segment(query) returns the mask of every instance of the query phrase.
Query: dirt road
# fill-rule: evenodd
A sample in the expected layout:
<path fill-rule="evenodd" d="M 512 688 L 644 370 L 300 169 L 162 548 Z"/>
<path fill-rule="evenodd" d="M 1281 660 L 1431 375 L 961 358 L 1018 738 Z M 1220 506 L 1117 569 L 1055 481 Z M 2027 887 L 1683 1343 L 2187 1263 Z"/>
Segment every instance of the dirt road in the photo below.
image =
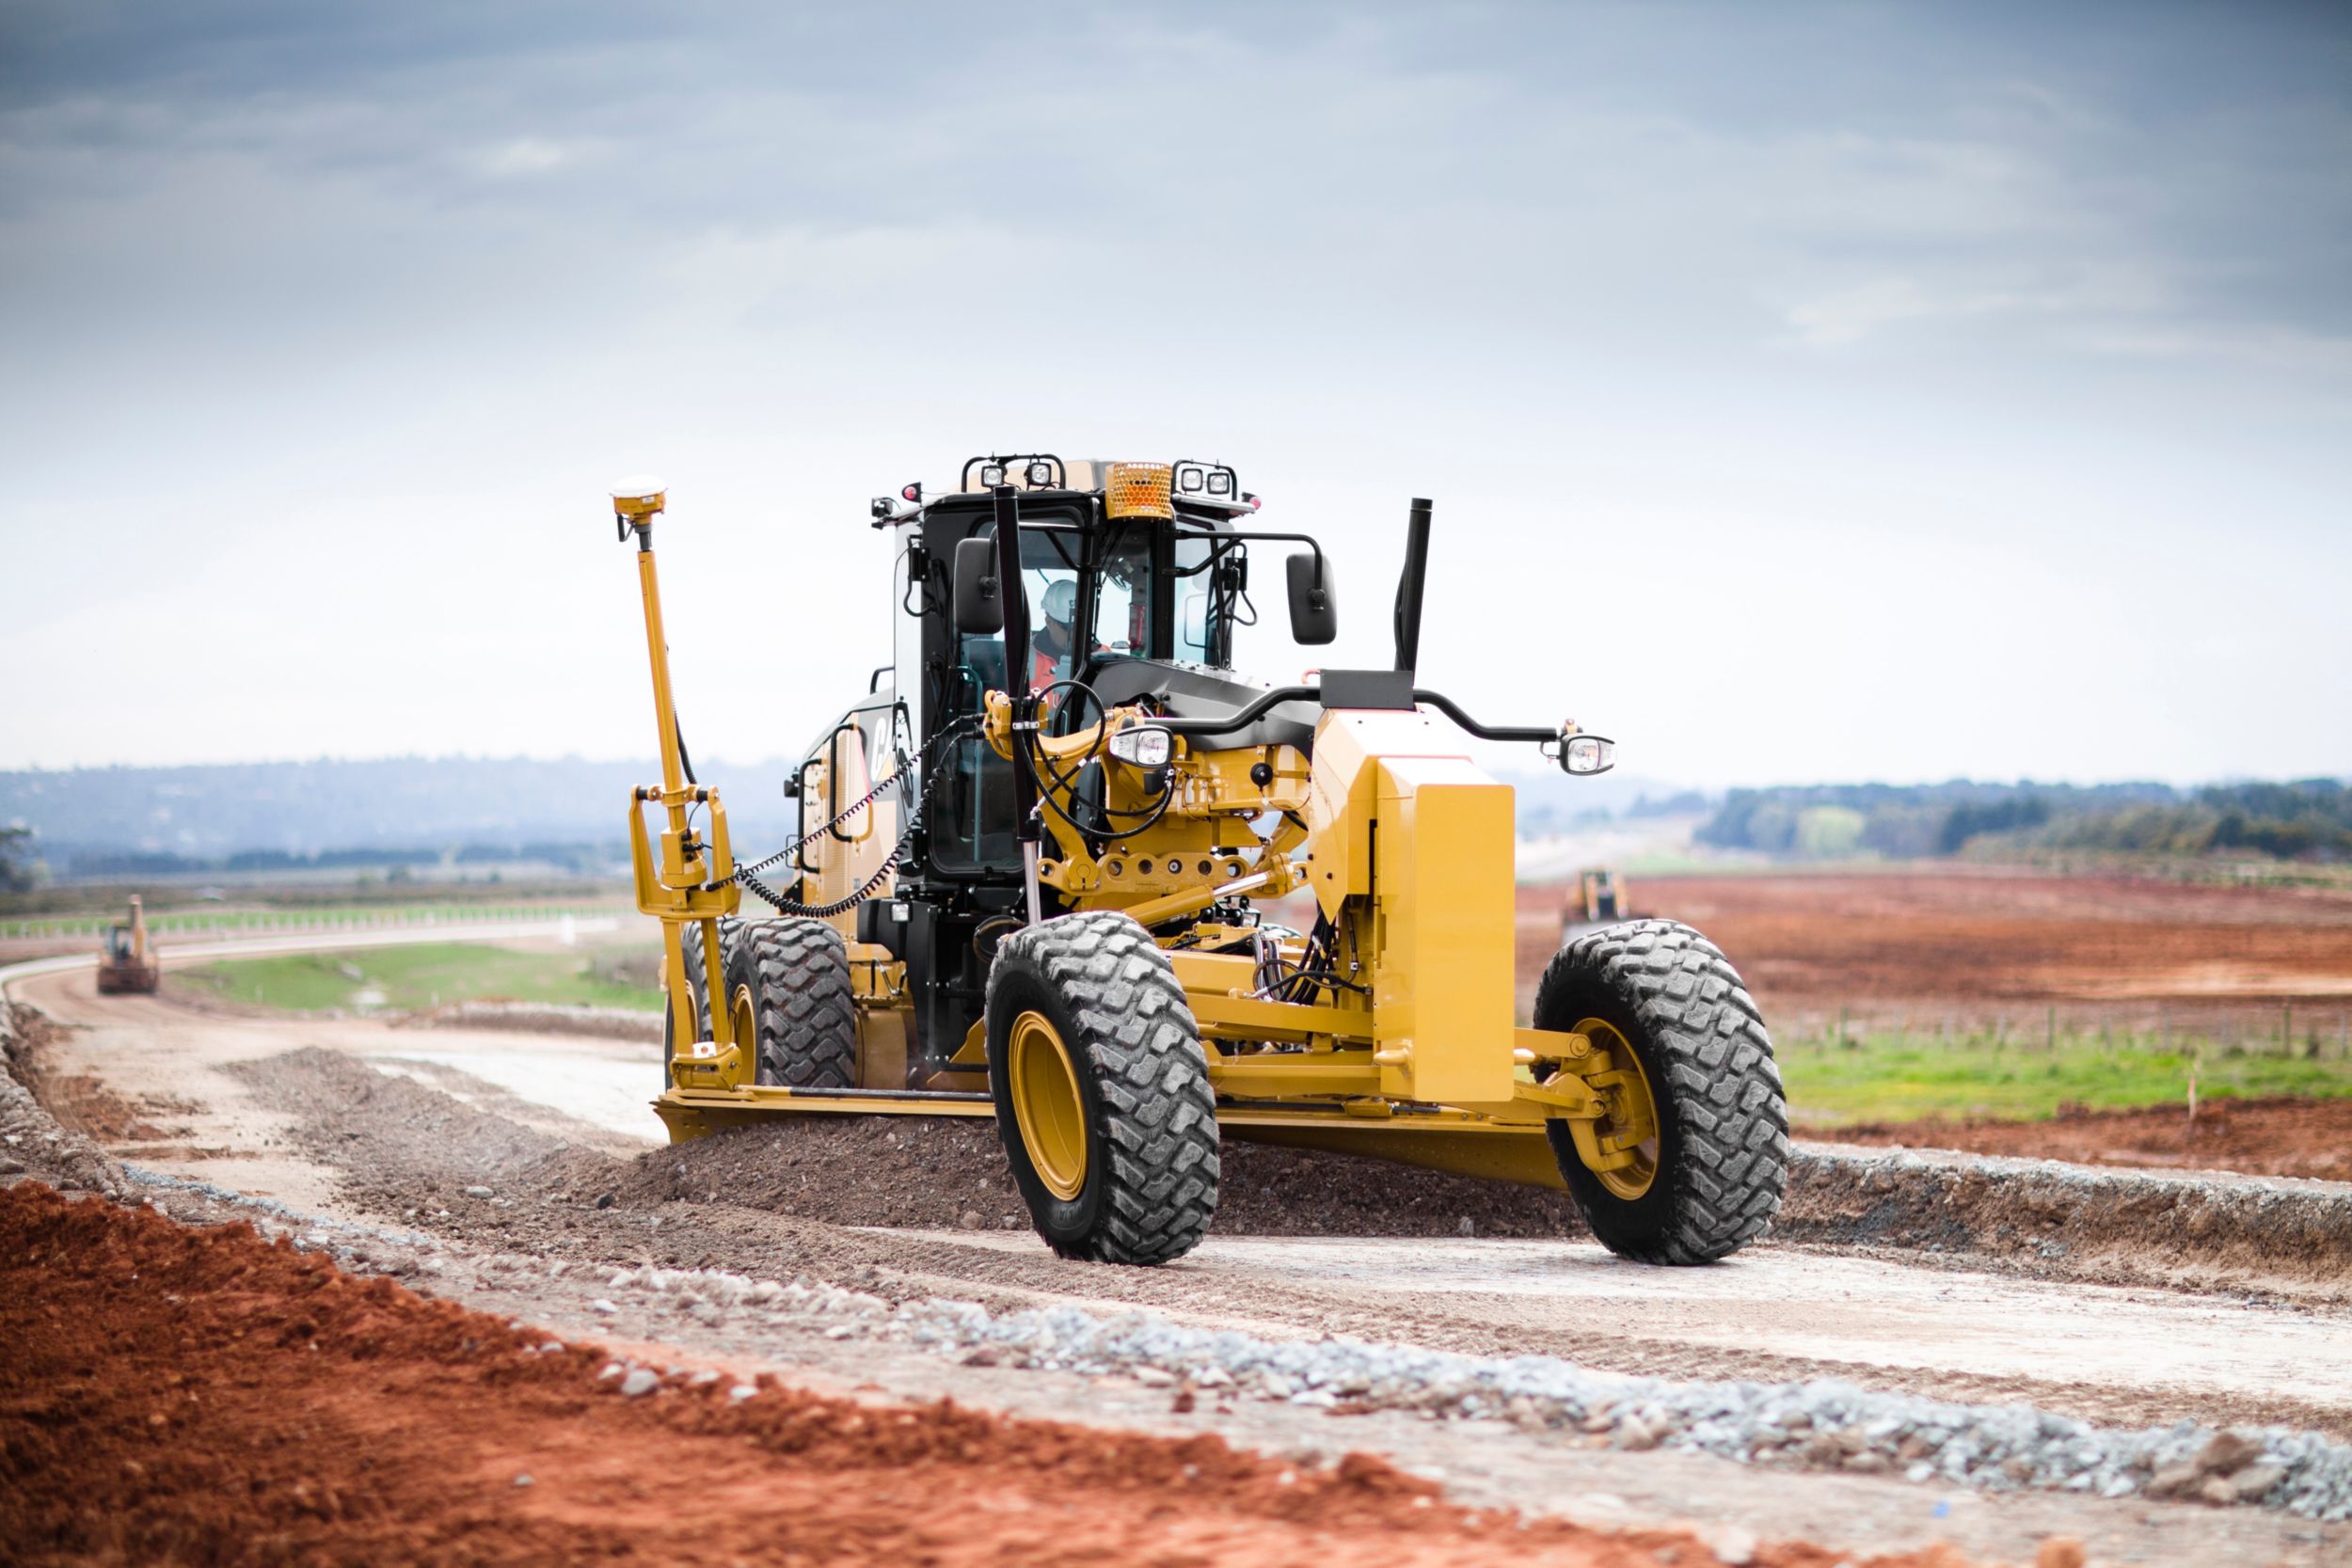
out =
<path fill-rule="evenodd" d="M 140 1168 L 277 1198 L 303 1212 L 377 1227 L 371 1253 L 457 1298 L 575 1334 L 617 1333 L 699 1355 L 1030 1414 L 1041 1409 L 1124 1425 L 1168 1426 L 1167 1396 L 830 1339 L 803 1326 L 678 1320 L 678 1303 L 613 1288 L 586 1264 L 664 1265 L 850 1282 L 891 1302 L 958 1296 L 998 1311 L 1068 1307 L 1308 1343 L 1331 1336 L 1479 1356 L 1541 1355 L 1629 1377 L 1842 1383 L 1988 1406 L 2024 1402 L 2051 1414 L 2118 1427 L 2270 1423 L 2352 1435 L 2352 1314 L 2326 1305 L 2090 1285 L 1956 1267 L 1947 1259 L 1765 1245 L 1708 1271 L 1654 1271 L 1625 1264 L 1581 1239 L 1215 1237 L 1182 1266 L 1150 1272 L 1090 1268 L 1054 1260 L 974 1170 L 951 1163 L 924 1169 L 973 1182 L 973 1211 L 952 1230 L 847 1228 L 728 1199 L 792 1156 L 787 1138 L 725 1140 L 658 1152 L 647 1100 L 657 1067 L 644 1047 L 565 1037 L 404 1029 L 370 1021 L 235 1016 L 163 998 L 97 998 L 85 973 L 20 980 L 14 993 L 72 1027 L 39 1052 L 44 1094 L 63 1117 Z M 1556 1433 L 1371 1414 L 1350 1434 L 1482 1501 L 1564 1508 L 1614 1524 L 1692 1519 L 1881 1550 L 1948 1539 L 1988 1555 L 2028 1560 L 2042 1534 L 2086 1529 L 2118 1560 L 2167 1560 L 2186 1542 L 2247 1560 L 2320 1561 L 2352 1536 L 2265 1511 L 2022 1494 L 1989 1509 L 1979 1496 L 1861 1475 L 1774 1473 L 1691 1454 L 1592 1451 Z M 1246 1403 L 1200 1409 L 1174 1428 L 1295 1446 L 1327 1415 Z"/>

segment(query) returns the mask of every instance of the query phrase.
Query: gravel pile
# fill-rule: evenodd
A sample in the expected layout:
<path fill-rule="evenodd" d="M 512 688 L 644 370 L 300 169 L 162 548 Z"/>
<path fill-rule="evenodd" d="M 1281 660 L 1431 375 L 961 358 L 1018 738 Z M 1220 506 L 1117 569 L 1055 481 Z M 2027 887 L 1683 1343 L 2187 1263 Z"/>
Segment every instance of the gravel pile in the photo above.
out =
<path fill-rule="evenodd" d="M 1072 1307 L 996 1314 L 976 1304 L 931 1298 L 895 1306 L 878 1296 L 803 1278 L 787 1283 L 718 1271 L 644 1268 L 610 1275 L 608 1290 L 666 1297 L 672 1308 L 713 1328 L 737 1313 L 824 1321 L 827 1338 L 867 1338 L 910 1345 L 975 1364 L 1124 1376 L 1211 1398 L 1256 1398 L 1350 1412 L 1402 1408 L 1438 1418 L 1507 1420 L 1528 1431 L 1577 1433 L 1618 1449 L 1695 1450 L 1742 1462 L 1837 1469 L 1998 1492 L 2026 1489 L 2255 1504 L 2328 1522 L 2352 1519 L 2352 1447 L 2279 1427 L 2219 1430 L 2186 1419 L 2164 1428 L 2122 1432 L 2017 1405 L 1969 1406 L 1826 1381 L 1788 1384 L 1685 1382 L 1602 1373 L 1549 1357 L 1488 1358 L 1336 1338 L 1282 1341 L 1185 1326 L 1145 1312 L 1104 1318 Z"/>

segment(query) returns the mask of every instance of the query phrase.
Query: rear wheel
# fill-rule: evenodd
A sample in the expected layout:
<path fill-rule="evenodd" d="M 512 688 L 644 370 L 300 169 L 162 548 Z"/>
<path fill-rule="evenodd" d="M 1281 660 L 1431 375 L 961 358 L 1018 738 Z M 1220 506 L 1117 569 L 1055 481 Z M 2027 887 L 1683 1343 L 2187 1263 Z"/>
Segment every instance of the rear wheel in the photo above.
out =
<path fill-rule="evenodd" d="M 1184 1255 L 1205 1235 L 1216 1206 L 1220 1138 L 1198 1027 L 1168 958 L 1143 927 L 1123 914 L 1099 911 L 1064 916 L 1013 932 L 999 945 L 987 986 L 987 1051 L 998 1131 L 1037 1230 L 1060 1256 L 1086 1260 L 1155 1265 Z"/>
<path fill-rule="evenodd" d="M 739 1041 L 756 1061 L 756 1083 L 799 1088 L 845 1088 L 856 1085 L 856 1034 L 851 981 L 845 942 L 838 929 L 819 919 L 787 917 L 743 923 L 741 936 L 728 957 L 728 991 Z"/>
<path fill-rule="evenodd" d="M 1785 1097 L 1761 1016 L 1730 961 L 1697 931 L 1671 921 L 1645 918 L 1578 936 L 1554 958 L 1537 988 L 1534 1026 L 1581 1034 L 1610 1055 L 1610 1071 L 1594 1081 L 1610 1111 L 1594 1129 L 1604 1145 L 1633 1156 L 1611 1169 L 1596 1170 L 1580 1155 L 1566 1122 L 1551 1121 L 1547 1129 L 1565 1182 L 1597 1238 L 1620 1255 L 1658 1264 L 1692 1264 L 1717 1260 L 1764 1233 L 1781 1205 L 1789 1154 Z"/>

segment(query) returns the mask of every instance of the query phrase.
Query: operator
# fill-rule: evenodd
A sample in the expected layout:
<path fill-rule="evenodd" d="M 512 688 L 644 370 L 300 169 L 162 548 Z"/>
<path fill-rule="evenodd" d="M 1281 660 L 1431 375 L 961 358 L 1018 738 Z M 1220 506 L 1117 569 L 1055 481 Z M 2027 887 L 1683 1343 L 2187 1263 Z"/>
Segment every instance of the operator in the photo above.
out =
<path fill-rule="evenodd" d="M 1077 597 L 1076 584 L 1073 579 L 1062 578 L 1048 585 L 1042 599 L 1041 610 L 1045 625 L 1033 640 L 1033 661 L 1031 689 L 1033 693 L 1072 675 L 1076 639 L 1073 625 Z"/>

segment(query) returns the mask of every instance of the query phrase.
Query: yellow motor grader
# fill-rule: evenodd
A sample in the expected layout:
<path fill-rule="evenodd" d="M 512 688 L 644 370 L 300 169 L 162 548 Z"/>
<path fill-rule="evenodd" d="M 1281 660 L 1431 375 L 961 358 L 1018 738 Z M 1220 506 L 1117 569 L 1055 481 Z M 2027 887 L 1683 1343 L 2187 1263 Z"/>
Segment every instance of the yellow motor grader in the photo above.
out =
<path fill-rule="evenodd" d="M 667 499 L 659 481 L 629 480 L 612 493 L 620 537 L 636 541 L 663 782 L 635 790 L 629 819 L 639 908 L 663 922 L 668 1003 L 662 1117 L 676 1140 L 782 1114 L 993 1116 L 1037 1230 L 1063 1257 L 1158 1264 L 1192 1249 L 1214 1221 L 1223 1137 L 1326 1148 L 1570 1191 L 1597 1239 L 1624 1256 L 1664 1264 L 1715 1260 L 1764 1231 L 1780 1205 L 1788 1154 L 1785 1101 L 1765 1026 L 1732 964 L 1696 931 L 1666 920 L 1634 920 L 1580 935 L 1549 963 L 1526 1027 L 1514 1019 L 1514 792 L 1472 764 L 1467 737 L 1537 745 L 1571 775 L 1606 770 L 1613 743 L 1576 727 L 1490 727 L 1415 680 L 1431 503 L 1412 501 L 1389 670 L 1324 670 L 1305 685 L 1262 685 L 1231 669 L 1234 627 L 1251 623 L 1251 557 L 1279 546 L 1292 638 L 1317 646 L 1336 636 L 1336 569 L 1312 537 L 1257 528 L 1258 501 L 1222 464 L 1067 462 L 1050 453 L 974 457 L 951 491 L 912 485 L 871 505 L 895 549 L 893 653 L 786 781 L 801 830 L 777 855 L 739 864 L 717 791 L 694 781 L 672 697 L 651 534 Z M 739 919 L 746 889 L 779 912 Z"/>

